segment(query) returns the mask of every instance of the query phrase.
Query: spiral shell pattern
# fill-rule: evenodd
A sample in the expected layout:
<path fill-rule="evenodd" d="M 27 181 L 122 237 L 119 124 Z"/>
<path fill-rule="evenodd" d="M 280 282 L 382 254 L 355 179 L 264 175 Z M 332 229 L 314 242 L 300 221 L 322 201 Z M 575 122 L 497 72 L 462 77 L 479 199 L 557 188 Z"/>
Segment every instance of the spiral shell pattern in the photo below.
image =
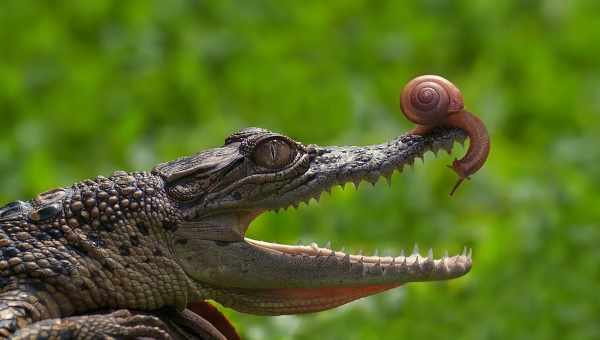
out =
<path fill-rule="evenodd" d="M 459 112 L 463 107 L 463 102 L 461 93 L 454 85 L 447 80 L 441 77 L 432 75 L 424 75 L 416 78 L 410 81 L 404 88 L 401 95 L 401 108 L 406 117 L 411 121 L 417 124 L 424 125 L 433 125 L 442 122 L 450 113 Z"/>

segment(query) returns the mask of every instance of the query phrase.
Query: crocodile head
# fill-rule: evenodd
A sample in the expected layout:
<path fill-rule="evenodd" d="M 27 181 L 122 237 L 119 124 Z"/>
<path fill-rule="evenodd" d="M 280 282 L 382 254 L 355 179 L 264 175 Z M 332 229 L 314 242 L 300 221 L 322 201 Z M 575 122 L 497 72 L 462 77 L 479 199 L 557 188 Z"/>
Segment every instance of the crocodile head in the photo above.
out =
<path fill-rule="evenodd" d="M 458 129 L 439 128 L 423 136 L 408 134 L 383 144 L 360 147 L 356 146 L 329 146 L 305 145 L 286 136 L 257 128 L 249 128 L 238 132 L 227 138 L 224 146 L 157 166 L 152 172 L 162 177 L 168 194 L 183 217 L 172 243 L 178 261 L 187 274 L 203 293 L 202 298 L 210 298 L 239 311 L 271 315 L 313 312 L 327 309 L 410 282 L 452 279 L 464 275 L 471 269 L 471 259 L 469 254 L 434 259 L 431 254 L 424 256 L 419 254 L 379 257 L 335 251 L 315 244 L 294 246 L 254 240 L 245 237 L 246 231 L 253 219 L 265 211 L 281 209 L 318 197 L 335 185 L 364 180 L 375 183 L 381 176 L 391 176 L 394 170 L 401 169 L 429 151 L 436 151 L 441 148 L 449 150 L 456 140 L 464 141 L 465 133 Z"/>

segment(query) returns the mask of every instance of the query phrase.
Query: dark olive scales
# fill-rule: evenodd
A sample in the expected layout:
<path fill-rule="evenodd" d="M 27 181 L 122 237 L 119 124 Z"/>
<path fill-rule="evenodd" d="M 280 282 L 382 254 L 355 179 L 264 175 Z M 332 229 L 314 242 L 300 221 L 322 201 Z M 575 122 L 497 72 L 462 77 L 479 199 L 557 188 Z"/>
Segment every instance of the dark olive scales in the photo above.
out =
<path fill-rule="evenodd" d="M 146 173 L 127 174 L 119 172 L 109 178 L 100 177 L 93 181 L 80 182 L 69 188 L 57 189 L 41 194 L 30 202 L 13 202 L 0 209 L 2 228 L 0 235 L 0 281 L 3 287 L 10 285 L 22 286 L 21 292 L 37 303 L 32 305 L 13 306 L 0 302 L 0 325 L 10 325 L 0 329 L 0 336 L 6 336 L 18 328 L 12 315 L 2 311 L 19 309 L 29 323 L 37 320 L 41 314 L 50 317 L 62 317 L 87 311 L 106 308 L 157 309 L 164 305 L 185 305 L 187 286 L 180 268 L 163 254 L 139 245 L 156 243 L 151 235 L 167 234 L 162 225 L 172 228 L 178 219 L 177 211 L 160 198 L 161 179 Z M 40 279 L 44 281 L 44 286 L 62 296 L 62 303 L 58 303 L 47 293 L 30 287 Z M 145 191 L 150 191 L 156 199 L 146 199 Z M 9 292 L 0 296 L 3 301 L 13 293 Z M 157 273 L 161 277 L 158 281 L 153 277 Z M 2 321 L 2 315 L 7 315 L 8 319 Z"/>

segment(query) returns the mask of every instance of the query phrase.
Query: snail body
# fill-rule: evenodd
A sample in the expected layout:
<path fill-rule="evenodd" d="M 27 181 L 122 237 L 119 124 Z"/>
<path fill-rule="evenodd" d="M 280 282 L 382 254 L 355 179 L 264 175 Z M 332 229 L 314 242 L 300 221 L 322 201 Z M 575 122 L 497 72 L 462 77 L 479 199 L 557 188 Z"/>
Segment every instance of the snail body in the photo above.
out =
<path fill-rule="evenodd" d="M 455 159 L 450 168 L 456 172 L 459 178 L 450 194 L 451 196 L 462 182 L 481 168 L 487 159 L 490 148 L 490 141 L 486 127 L 479 118 L 464 109 L 464 102 L 461 92 L 454 84 L 442 77 L 434 75 L 425 75 L 415 78 L 407 83 L 402 91 L 400 99 L 401 110 L 408 119 L 418 125 L 410 133 L 422 135 L 428 133 L 435 127 L 442 126 L 460 128 L 466 132 L 470 140 L 470 146 L 464 157 L 460 159 Z"/>

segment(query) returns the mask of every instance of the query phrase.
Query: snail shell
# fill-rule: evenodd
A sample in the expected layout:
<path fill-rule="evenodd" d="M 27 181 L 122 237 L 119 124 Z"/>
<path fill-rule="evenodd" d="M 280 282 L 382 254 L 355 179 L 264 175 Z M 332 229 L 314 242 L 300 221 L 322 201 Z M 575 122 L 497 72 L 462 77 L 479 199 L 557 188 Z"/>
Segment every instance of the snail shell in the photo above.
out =
<path fill-rule="evenodd" d="M 456 86 L 447 80 L 439 76 L 431 75 L 425 75 L 412 79 L 403 89 L 401 95 L 401 109 L 406 117 L 411 121 L 420 125 L 436 125 L 445 120 L 448 115 L 454 113 L 462 111 L 464 107 L 463 98 L 461 93 Z"/>

